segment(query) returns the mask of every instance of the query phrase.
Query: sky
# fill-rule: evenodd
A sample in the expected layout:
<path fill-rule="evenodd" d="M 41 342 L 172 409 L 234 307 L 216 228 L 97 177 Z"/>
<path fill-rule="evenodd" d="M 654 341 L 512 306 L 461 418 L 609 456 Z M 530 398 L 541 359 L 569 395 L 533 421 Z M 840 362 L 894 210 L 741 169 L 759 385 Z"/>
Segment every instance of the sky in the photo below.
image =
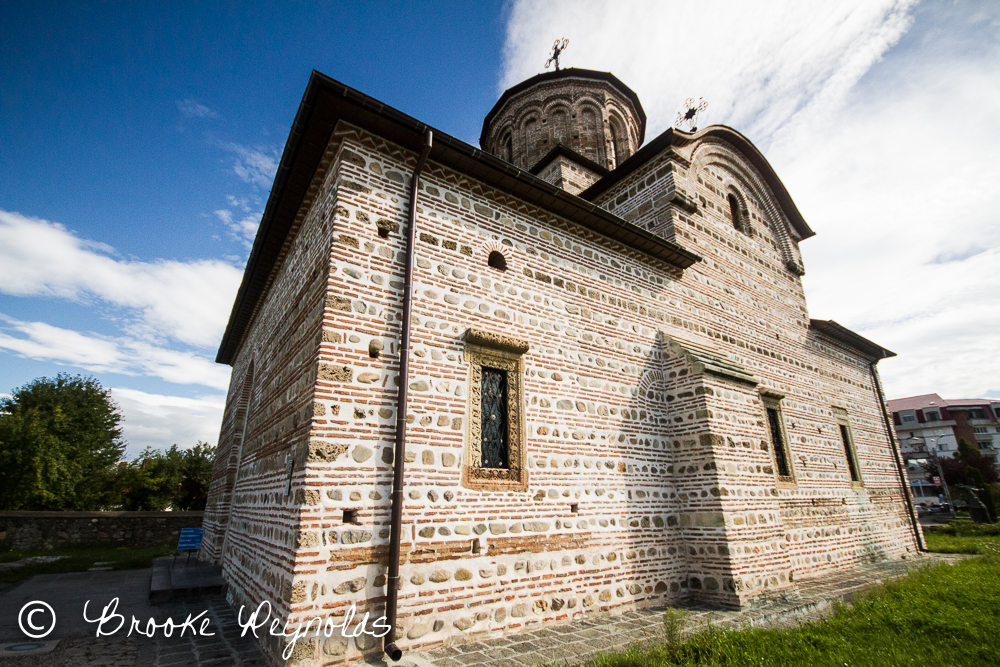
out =
<path fill-rule="evenodd" d="M 214 361 L 280 156 L 312 68 L 476 146 L 483 118 L 505 88 L 542 71 L 554 39 L 570 39 L 561 64 L 612 72 L 637 92 L 649 119 L 646 135 L 650 139 L 669 128 L 686 97 L 703 98 L 709 104 L 698 125 L 726 124 L 748 136 L 770 161 L 817 236 L 802 242 L 810 316 L 835 320 L 899 354 L 878 365 L 889 398 L 935 392 L 949 398 L 1000 396 L 1000 132 L 1000 2 L 710 2 L 562 0 L 546 2 L 327 3 L 50 3 L 0 2 L 0 393 L 60 372 L 94 375 L 123 409 L 130 457 L 144 448 L 216 443 L 230 370 Z"/>

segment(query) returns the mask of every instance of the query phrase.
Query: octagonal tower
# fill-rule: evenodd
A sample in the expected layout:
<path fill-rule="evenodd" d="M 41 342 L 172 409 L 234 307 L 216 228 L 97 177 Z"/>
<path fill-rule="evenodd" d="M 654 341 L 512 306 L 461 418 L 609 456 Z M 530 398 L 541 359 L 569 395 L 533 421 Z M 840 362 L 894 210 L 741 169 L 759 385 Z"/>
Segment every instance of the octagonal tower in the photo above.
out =
<path fill-rule="evenodd" d="M 646 117 L 636 94 L 611 73 L 569 68 L 537 75 L 506 90 L 484 120 L 480 142 L 482 149 L 523 169 L 533 171 L 559 145 L 586 159 L 579 165 L 600 175 L 602 171 L 612 170 L 636 151 L 643 142 Z"/>

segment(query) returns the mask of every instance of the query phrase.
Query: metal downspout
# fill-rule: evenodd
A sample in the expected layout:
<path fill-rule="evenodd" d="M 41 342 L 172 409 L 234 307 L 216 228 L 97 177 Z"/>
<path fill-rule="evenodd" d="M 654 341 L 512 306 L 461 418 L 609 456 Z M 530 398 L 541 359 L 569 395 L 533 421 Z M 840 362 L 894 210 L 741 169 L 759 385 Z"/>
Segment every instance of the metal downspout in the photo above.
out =
<path fill-rule="evenodd" d="M 916 517 L 915 511 L 910 493 L 908 478 L 902 465 L 900 453 L 896 446 L 895 433 L 887 408 L 876 366 L 877 361 L 872 361 L 869 366 L 884 421 L 898 472 L 917 544 L 919 551 L 927 551 Z"/>
<path fill-rule="evenodd" d="M 399 567 L 401 538 L 406 424 L 406 411 L 408 392 L 408 355 L 410 340 L 412 290 L 415 237 L 416 208 L 420 174 L 432 147 L 433 135 L 432 130 L 426 130 L 424 144 L 411 177 L 408 222 L 408 230 L 403 300 L 403 314 L 399 351 L 399 387 L 397 399 L 390 538 L 386 601 L 386 619 L 389 629 L 384 638 L 384 651 L 391 660 L 398 661 L 402 656 L 402 650 L 395 644 L 399 578 Z"/>

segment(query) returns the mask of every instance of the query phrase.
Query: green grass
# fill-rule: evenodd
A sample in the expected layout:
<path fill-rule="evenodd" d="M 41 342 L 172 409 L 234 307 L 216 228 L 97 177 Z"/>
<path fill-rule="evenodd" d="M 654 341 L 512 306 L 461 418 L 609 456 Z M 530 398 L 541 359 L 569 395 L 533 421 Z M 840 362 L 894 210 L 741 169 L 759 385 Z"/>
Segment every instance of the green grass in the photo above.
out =
<path fill-rule="evenodd" d="M 751 629 L 736 631 L 704 628 L 687 639 L 603 657 L 590 663 L 590 667 L 667 667 L 673 665 L 736 666 L 766 666 L 811 665 L 837 667 L 907 665 L 975 666 L 1000 664 L 1000 530 L 1000 526 L 977 527 L 967 524 L 926 531 L 930 550 L 981 554 L 954 565 L 938 565 L 921 568 L 904 578 L 874 588 L 856 597 L 853 606 L 839 606 L 831 618 L 784 629 Z M 667 618 L 668 626 L 677 619 Z"/>
<path fill-rule="evenodd" d="M 55 574 L 86 571 L 97 563 L 106 563 L 101 567 L 109 567 L 116 570 L 151 568 L 153 558 L 172 554 L 174 550 L 173 543 L 153 547 L 141 548 L 132 548 L 109 545 L 92 545 L 68 546 L 52 550 L 15 551 L 16 550 L 0 551 L 0 563 L 8 563 L 35 556 L 66 556 L 62 559 L 47 563 L 33 563 L 17 568 L 0 570 L 0 584 L 9 584 L 23 580 L 37 574 Z"/>

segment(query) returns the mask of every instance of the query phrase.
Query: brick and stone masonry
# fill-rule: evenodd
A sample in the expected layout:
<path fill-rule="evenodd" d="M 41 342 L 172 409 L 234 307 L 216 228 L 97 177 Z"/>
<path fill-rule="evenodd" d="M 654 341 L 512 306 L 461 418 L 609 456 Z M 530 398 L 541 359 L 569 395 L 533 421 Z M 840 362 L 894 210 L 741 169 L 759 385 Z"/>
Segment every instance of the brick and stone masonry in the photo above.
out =
<path fill-rule="evenodd" d="M 672 130 L 649 144 L 641 164 L 626 174 L 611 173 L 580 194 L 623 220 L 702 257 L 683 269 L 487 183 L 433 154 L 423 172 L 416 214 L 415 274 L 398 638 L 405 649 L 415 650 L 472 635 L 494 636 L 608 611 L 654 606 L 691 598 L 728 608 L 744 608 L 794 591 L 796 579 L 865 562 L 916 556 L 919 546 L 870 365 L 879 355 L 812 327 L 802 288 L 798 241 L 812 233 L 791 221 L 790 201 L 744 138 L 725 127 L 689 135 Z M 271 602 L 282 621 L 342 616 L 350 605 L 379 617 L 384 606 L 408 188 L 417 152 L 383 135 L 377 122 L 336 120 L 312 176 L 268 265 L 251 261 L 247 276 L 264 284 L 233 348 L 233 373 L 206 517 L 204 557 L 222 563 L 234 606 Z M 519 356 L 524 487 L 470 483 L 471 420 L 470 330 L 528 349 Z M 299 642 L 290 664 L 331 664 L 381 653 L 381 641 L 365 635 L 349 639 L 337 635 Z M 779 477 L 764 404 L 780 404 L 790 476 Z M 861 480 L 853 483 L 837 421 L 838 409 L 847 413 Z M 515 163 L 533 154 L 514 134 Z M 264 645 L 276 665 L 283 645 L 271 640 Z M 502 253 L 506 269 L 487 265 L 493 252 Z M 629 141 L 638 142 L 642 129 L 629 126 Z M 735 222 L 729 194 L 738 197 Z"/>

